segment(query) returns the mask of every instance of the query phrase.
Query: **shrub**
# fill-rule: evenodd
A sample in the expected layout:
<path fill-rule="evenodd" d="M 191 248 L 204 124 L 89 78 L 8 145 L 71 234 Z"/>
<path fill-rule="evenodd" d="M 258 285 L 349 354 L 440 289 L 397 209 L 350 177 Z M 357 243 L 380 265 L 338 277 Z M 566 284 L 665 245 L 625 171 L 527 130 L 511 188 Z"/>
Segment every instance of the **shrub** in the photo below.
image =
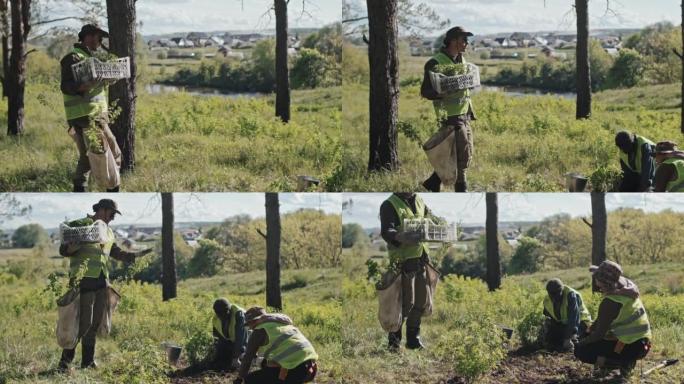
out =
<path fill-rule="evenodd" d="M 191 365 L 196 365 L 208 360 L 214 352 L 213 349 L 214 340 L 212 334 L 207 331 L 196 331 L 186 343 L 185 350 L 189 361 Z"/>
<path fill-rule="evenodd" d="M 524 347 L 537 347 L 541 343 L 540 336 L 542 331 L 544 320 L 544 316 L 542 312 L 537 310 L 535 310 L 525 315 L 516 328 L 521 342 Z"/>
<path fill-rule="evenodd" d="M 27 224 L 19 227 L 12 235 L 12 240 L 15 246 L 19 248 L 31 248 L 39 244 L 45 243 L 49 240 L 49 236 L 43 227 L 38 224 Z"/>

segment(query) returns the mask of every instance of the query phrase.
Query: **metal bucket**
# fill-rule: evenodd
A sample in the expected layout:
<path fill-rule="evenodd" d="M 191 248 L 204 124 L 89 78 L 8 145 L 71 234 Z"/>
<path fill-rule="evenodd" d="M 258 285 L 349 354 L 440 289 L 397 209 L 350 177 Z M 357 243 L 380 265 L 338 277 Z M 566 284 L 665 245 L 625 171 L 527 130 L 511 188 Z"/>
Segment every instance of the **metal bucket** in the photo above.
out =
<path fill-rule="evenodd" d="M 163 343 L 162 345 L 165 349 L 167 356 L 168 361 L 170 365 L 176 366 L 180 358 L 182 350 L 182 347 L 175 344 L 169 343 Z"/>
<path fill-rule="evenodd" d="M 584 176 L 580 174 L 576 173 L 568 173 L 564 176 L 566 176 L 566 186 L 569 192 L 584 192 L 587 185 L 588 179 Z"/>

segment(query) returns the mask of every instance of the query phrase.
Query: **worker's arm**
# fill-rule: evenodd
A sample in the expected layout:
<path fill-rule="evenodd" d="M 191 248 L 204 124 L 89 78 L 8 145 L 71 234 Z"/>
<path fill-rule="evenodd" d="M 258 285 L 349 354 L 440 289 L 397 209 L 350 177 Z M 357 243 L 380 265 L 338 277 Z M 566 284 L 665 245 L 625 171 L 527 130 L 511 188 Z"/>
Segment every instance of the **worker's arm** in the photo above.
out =
<path fill-rule="evenodd" d="M 73 256 L 80 248 L 80 245 L 77 243 L 61 243 L 59 249 L 59 254 L 64 257 L 69 257 Z"/>
<path fill-rule="evenodd" d="M 622 305 L 614 301 L 607 299 L 603 299 L 599 306 L 597 318 L 591 327 L 591 333 L 580 342 L 583 344 L 595 342 L 602 340 L 606 334 L 610 330 L 610 326 L 619 313 Z"/>
<path fill-rule="evenodd" d="M 239 370 L 239 377 L 243 379 L 247 377 L 253 360 L 256 356 L 259 348 L 267 343 L 268 337 L 265 330 L 261 329 L 255 329 L 252 333 L 247 344 L 246 351 Z"/>
<path fill-rule="evenodd" d="M 93 81 L 85 83 L 80 83 L 75 80 L 72 70 L 72 65 L 78 62 L 78 56 L 74 54 L 69 54 L 62 59 L 60 63 L 61 69 L 61 77 L 60 90 L 65 94 L 75 96 L 79 96 L 93 88 L 99 82 Z"/>
<path fill-rule="evenodd" d="M 568 323 L 565 330 L 565 337 L 568 338 L 578 333 L 578 327 L 580 319 L 580 313 L 578 301 L 577 296 L 574 292 L 570 292 L 568 296 Z"/>
<path fill-rule="evenodd" d="M 233 357 L 236 358 L 245 352 L 245 338 L 246 334 L 245 329 L 245 319 L 244 312 L 238 311 L 237 315 L 236 313 L 234 328 L 235 326 L 235 340 L 233 344 Z"/>
<path fill-rule="evenodd" d="M 438 63 L 436 59 L 431 59 L 424 65 L 424 75 L 423 80 L 421 86 L 421 96 L 429 100 L 435 100 L 441 98 L 441 97 L 433 87 L 430 78 L 430 73 Z"/>
<path fill-rule="evenodd" d="M 396 238 L 401 224 L 398 216 L 392 205 L 388 200 L 382 203 L 380 210 L 381 232 L 382 237 L 387 243 L 399 248 L 401 244 Z"/>
<path fill-rule="evenodd" d="M 665 192 L 667 185 L 672 179 L 675 173 L 675 167 L 671 164 L 660 164 L 657 168 L 655 174 L 655 185 L 654 192 Z"/>
<path fill-rule="evenodd" d="M 640 192 L 649 192 L 653 185 L 654 165 L 655 162 L 652 156 L 653 148 L 650 144 L 644 143 L 642 147 L 641 169 L 640 182 Z"/>
<path fill-rule="evenodd" d="M 151 248 L 147 249 L 137 252 L 131 252 L 123 251 L 117 244 L 113 244 L 109 256 L 116 260 L 126 262 L 126 263 L 134 261 L 136 257 L 140 257 L 145 255 L 151 252 L 152 250 Z"/>

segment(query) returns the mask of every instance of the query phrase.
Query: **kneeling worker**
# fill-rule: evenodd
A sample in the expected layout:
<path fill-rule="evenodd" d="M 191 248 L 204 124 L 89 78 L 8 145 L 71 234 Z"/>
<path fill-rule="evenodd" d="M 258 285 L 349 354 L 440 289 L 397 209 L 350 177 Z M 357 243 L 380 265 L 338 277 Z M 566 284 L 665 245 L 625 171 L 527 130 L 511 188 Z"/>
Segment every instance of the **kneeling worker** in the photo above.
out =
<path fill-rule="evenodd" d="M 236 370 L 239 366 L 239 357 L 244 353 L 247 340 L 247 335 L 245 325 L 245 314 L 243 309 L 224 298 L 218 298 L 213 305 L 214 315 L 212 323 L 213 327 L 213 334 L 215 342 L 214 357 L 212 364 L 213 368 L 224 370 Z"/>
<path fill-rule="evenodd" d="M 569 351 L 573 350 L 573 343 L 577 341 L 580 336 L 584 335 L 591 324 L 591 317 L 589 312 L 584 304 L 580 293 L 568 286 L 563 284 L 560 279 L 555 278 L 548 281 L 546 287 L 548 295 L 544 298 L 543 305 L 544 309 L 543 312 L 546 317 L 544 341 L 547 348 L 552 350 Z"/>
<path fill-rule="evenodd" d="M 645 308 L 639 297 L 638 288 L 630 281 L 622 276 L 622 269 L 619 264 L 611 261 L 603 261 L 599 267 L 593 266 L 589 269 L 593 274 L 594 287 L 604 295 L 599 306 L 597 318 L 591 328 L 590 334 L 576 345 L 574 354 L 582 362 L 594 364 L 598 368 L 619 368 L 622 376 L 627 378 L 636 364 L 636 361 L 645 357 L 651 349 L 651 328 Z"/>
<path fill-rule="evenodd" d="M 317 370 L 316 360 L 318 356 L 309 340 L 304 336 L 298 328 L 294 327 L 292 321 L 288 316 L 281 314 L 268 314 L 262 307 L 252 307 L 246 313 L 245 320 L 247 325 L 252 331 L 247 345 L 247 349 L 239 371 L 239 377 L 233 383 L 260 384 L 282 383 L 293 384 L 307 383 L 314 380 Z M 256 357 L 257 351 L 264 353 L 263 361 L 259 370 L 249 373 L 252 361 Z"/>

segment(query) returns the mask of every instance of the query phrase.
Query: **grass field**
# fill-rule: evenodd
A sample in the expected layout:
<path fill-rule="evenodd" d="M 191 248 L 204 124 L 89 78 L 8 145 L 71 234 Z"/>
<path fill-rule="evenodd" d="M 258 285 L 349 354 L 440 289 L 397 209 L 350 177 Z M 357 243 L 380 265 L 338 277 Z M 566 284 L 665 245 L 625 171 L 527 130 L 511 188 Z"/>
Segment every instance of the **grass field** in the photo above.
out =
<path fill-rule="evenodd" d="M 474 157 L 468 173 L 469 188 L 474 191 L 564 191 L 564 175 L 569 172 L 579 172 L 589 175 L 600 167 L 619 168 L 617 149 L 614 144 L 614 134 L 621 129 L 627 129 L 645 136 L 654 141 L 669 140 L 677 141 L 679 137 L 681 92 L 679 85 L 672 84 L 601 92 L 594 95 L 593 114 L 591 120 L 575 121 L 575 101 L 555 96 L 535 96 L 515 97 L 499 92 L 484 91 L 473 95 L 473 104 L 478 120 L 472 123 L 474 142 Z M 343 154 L 342 169 L 339 175 L 344 191 L 369 191 L 424 190 L 419 184 L 433 172 L 420 145 L 438 130 L 431 102 L 421 98 L 418 84 L 400 88 L 399 115 L 400 124 L 399 147 L 400 170 L 390 173 L 368 174 L 368 85 L 346 83 L 343 87 Z"/>
<path fill-rule="evenodd" d="M 0 383 L 232 383 L 233 375 L 212 375 L 171 379 L 166 375 L 174 370 L 166 362 L 161 342 L 170 341 L 184 345 L 195 335 L 211 332 L 211 306 L 215 297 L 226 297 L 245 308 L 255 305 L 265 306 L 265 275 L 264 271 L 185 280 L 178 284 L 178 298 L 166 302 L 161 302 L 161 285 L 119 281 L 113 284 L 123 298 L 113 318 L 112 332 L 108 338 L 98 338 L 96 358 L 100 366 L 97 370 L 76 370 L 70 375 L 57 374 L 55 370 L 61 352 L 56 342 L 54 330 L 58 311 L 53 296 L 45 290 L 48 272 L 63 269 L 57 264 L 45 263 L 45 256 L 55 254 L 53 250 L 40 255 L 26 256 L 23 263 L 15 264 L 14 269 L 0 266 L 0 330 Z M 287 270 L 282 272 L 283 310 L 312 342 L 320 357 L 317 383 L 334 383 L 342 375 L 340 331 L 341 326 L 340 271 L 329 269 L 311 269 L 307 270 Z M 181 358 L 181 367 L 187 366 L 187 351 Z M 80 363 L 80 346 L 77 351 L 76 363 Z M 17 278 L 19 268 L 26 272 Z"/>
<path fill-rule="evenodd" d="M 590 366 L 578 362 L 569 354 L 548 353 L 528 348 L 521 348 L 521 330 L 527 335 L 532 334 L 532 328 L 521 324 L 525 319 L 539 317 L 544 292 L 543 284 L 549 277 L 557 277 L 581 291 L 591 313 L 595 318 L 600 296 L 590 293 L 589 273 L 583 269 L 551 271 L 531 275 L 504 277 L 502 289 L 490 294 L 484 282 L 449 275 L 443 278 L 437 288 L 434 314 L 424 320 L 421 329 L 422 338 L 427 347 L 425 351 L 413 351 L 402 348 L 398 354 L 386 351 L 387 336 L 377 320 L 377 299 L 373 288 L 365 279 L 366 269 L 364 252 L 347 252 L 343 290 L 343 349 L 345 366 L 355 367 L 344 375 L 344 383 L 465 383 L 472 379 L 479 383 L 545 383 L 566 384 L 593 383 Z M 680 264 L 660 264 L 654 265 L 627 266 L 624 272 L 638 284 L 654 331 L 653 350 L 643 362 L 637 365 L 637 373 L 666 358 L 683 358 L 684 350 L 684 294 L 672 288 L 681 287 L 684 279 Z M 680 364 L 651 374 L 643 383 L 680 383 L 684 378 L 684 367 Z M 502 333 L 497 326 L 505 326 L 515 329 L 512 340 L 504 345 L 500 342 Z M 631 383 L 639 383 L 639 374 L 634 374 Z"/>
<path fill-rule="evenodd" d="M 292 121 L 285 125 L 274 117 L 274 95 L 253 99 L 233 99 L 217 97 L 194 97 L 186 93 L 149 95 L 139 86 L 136 122 L 136 171 L 122 178 L 122 191 L 215 191 L 222 190 L 245 191 L 295 190 L 298 175 L 310 175 L 321 179 L 325 183 L 337 169 L 340 159 L 340 143 L 341 101 L 339 87 L 292 92 Z M 0 173 L 0 191 L 70 191 L 72 174 L 75 169 L 77 157 L 76 146 L 68 135 L 61 97 L 56 84 L 48 85 L 28 85 L 27 94 L 25 135 L 16 138 L 0 135 L 0 160 L 4 165 Z M 6 125 L 6 103 L 0 106 L 0 125 Z"/>

